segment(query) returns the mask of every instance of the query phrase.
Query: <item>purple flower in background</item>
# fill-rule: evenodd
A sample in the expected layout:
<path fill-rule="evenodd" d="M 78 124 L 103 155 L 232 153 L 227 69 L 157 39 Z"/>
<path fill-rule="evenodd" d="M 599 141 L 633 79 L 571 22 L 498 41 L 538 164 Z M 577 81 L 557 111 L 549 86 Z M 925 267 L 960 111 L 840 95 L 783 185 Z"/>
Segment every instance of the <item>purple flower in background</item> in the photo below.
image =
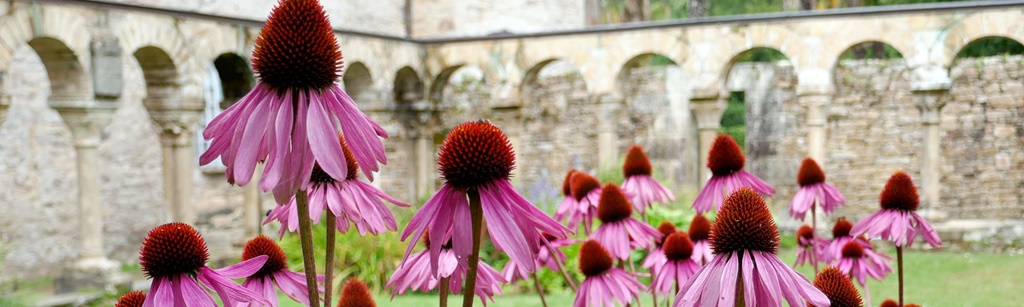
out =
<path fill-rule="evenodd" d="M 586 276 L 577 293 L 574 302 L 573 307 L 606 306 L 613 307 L 617 303 L 624 306 L 630 303 L 633 299 L 637 298 L 643 286 L 634 276 L 621 269 L 612 267 L 613 259 L 607 250 L 596 240 L 588 240 L 581 245 L 579 253 L 579 269 Z"/>
<path fill-rule="evenodd" d="M 650 292 L 664 295 L 671 294 L 676 295 L 673 285 L 678 284 L 680 287 L 685 282 L 699 270 L 701 265 L 693 260 L 691 256 L 693 252 L 693 246 L 686 234 L 682 233 L 675 233 L 666 237 L 662 250 L 667 260 L 665 264 L 652 270 L 653 278 L 650 288 Z"/>
<path fill-rule="evenodd" d="M 799 171 L 797 180 L 800 188 L 794 196 L 790 209 L 790 215 L 799 220 L 803 219 L 806 212 L 811 209 L 816 203 L 820 205 L 825 213 L 832 213 L 836 208 L 845 203 L 845 199 L 841 193 L 832 185 L 825 183 L 825 174 L 818 164 L 812 158 L 806 158 L 802 163 Z"/>
<path fill-rule="evenodd" d="M 242 257 L 243 261 L 263 256 L 268 257 L 267 260 L 259 270 L 247 276 L 242 286 L 262 295 L 263 298 L 270 302 L 278 302 L 278 297 L 275 285 L 285 294 L 300 304 L 310 305 L 307 285 L 304 274 L 293 272 L 287 268 L 287 259 L 285 254 L 278 244 L 268 237 L 261 235 L 248 241 L 243 249 Z M 250 306 L 252 304 L 240 304 L 235 307 Z M 323 291 L 322 286 L 319 291 Z"/>
<path fill-rule="evenodd" d="M 716 211 L 720 209 L 725 194 L 731 194 L 738 189 L 745 187 L 750 188 L 759 193 L 770 197 L 775 193 L 774 189 L 761 179 L 743 170 L 745 158 L 738 144 L 729 136 L 725 134 L 721 134 L 714 140 L 708 156 L 707 167 L 712 171 L 712 176 L 698 194 L 692 206 L 699 215 L 714 209 Z"/>
<path fill-rule="evenodd" d="M 697 214 L 692 220 L 687 232 L 694 246 L 694 250 L 692 256 L 695 262 L 704 264 L 712 260 L 712 250 L 709 243 L 710 232 L 712 225 L 710 221 L 701 214 Z"/>
<path fill-rule="evenodd" d="M 927 221 L 915 212 L 919 206 L 919 196 L 910 176 L 904 172 L 898 171 L 891 176 L 880 196 L 880 210 L 859 221 L 851 230 L 851 235 L 856 236 L 864 234 L 869 238 L 880 238 L 894 242 L 896 246 L 901 247 L 911 245 L 920 232 L 925 241 L 934 247 L 941 247 L 942 243 L 937 233 Z"/>
<path fill-rule="evenodd" d="M 633 196 L 631 200 L 637 212 L 643 213 L 646 207 L 651 207 L 654 202 L 658 202 L 666 204 L 671 200 L 675 200 L 674 194 L 664 186 L 655 180 L 652 176 L 652 166 L 646 154 L 641 146 L 637 145 L 633 145 L 628 150 L 623 167 L 623 172 L 625 179 L 622 185 L 622 189 Z"/>
<path fill-rule="evenodd" d="M 862 286 L 866 285 L 868 276 L 877 280 L 882 280 L 892 271 L 892 267 L 888 262 L 891 258 L 883 254 L 876 253 L 871 249 L 866 247 L 859 242 L 852 241 L 847 243 L 843 246 L 841 257 L 832 264 L 836 266 L 843 272 L 846 272 Z"/>
<path fill-rule="evenodd" d="M 634 248 L 646 249 L 652 246 L 656 240 L 661 240 L 663 235 L 657 230 L 645 223 L 639 221 L 632 217 L 633 207 L 621 190 L 612 182 L 602 187 L 597 214 L 602 223 L 590 237 L 601 243 L 614 258 L 624 260 L 629 258 L 630 251 Z"/>

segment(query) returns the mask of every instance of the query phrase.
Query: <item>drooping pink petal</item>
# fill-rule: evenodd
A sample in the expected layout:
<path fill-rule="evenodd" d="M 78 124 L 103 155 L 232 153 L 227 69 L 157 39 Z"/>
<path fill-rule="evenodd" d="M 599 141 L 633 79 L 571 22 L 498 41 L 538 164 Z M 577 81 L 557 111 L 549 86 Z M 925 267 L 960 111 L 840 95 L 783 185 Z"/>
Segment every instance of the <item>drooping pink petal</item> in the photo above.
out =
<path fill-rule="evenodd" d="M 305 279 L 305 275 L 300 273 L 294 272 L 287 270 L 283 270 L 272 274 L 274 283 L 278 286 L 285 295 L 297 302 L 304 305 L 309 305 L 309 297 L 307 283 Z M 320 285 L 320 291 L 323 291 L 323 287 Z"/>
<path fill-rule="evenodd" d="M 217 307 L 212 297 L 209 293 L 205 290 L 193 279 L 183 274 L 184 275 L 179 276 L 177 284 L 181 292 L 181 299 L 186 303 L 188 307 Z"/>
<path fill-rule="evenodd" d="M 260 255 L 223 268 L 214 270 L 215 272 L 228 278 L 243 278 L 251 276 L 261 269 L 269 257 L 266 255 Z"/>
<path fill-rule="evenodd" d="M 346 178 L 348 171 L 344 153 L 333 122 L 329 117 L 329 113 L 323 108 L 321 100 L 317 99 L 313 96 L 309 102 L 309 107 L 307 115 L 307 132 L 312 152 L 315 159 L 321 168 L 334 179 L 339 180 Z"/>
<path fill-rule="evenodd" d="M 172 306 L 174 303 L 174 299 L 171 288 L 171 283 L 169 279 L 165 277 L 155 277 L 151 285 L 150 290 L 142 306 L 145 307 Z"/>
<path fill-rule="evenodd" d="M 237 302 L 248 302 L 253 301 L 264 304 L 270 304 L 260 294 L 248 289 L 242 287 L 231 280 L 223 276 L 217 272 L 207 267 L 203 267 L 199 269 L 198 278 L 208 287 L 215 291 L 221 299 L 227 305 L 233 305 Z"/>

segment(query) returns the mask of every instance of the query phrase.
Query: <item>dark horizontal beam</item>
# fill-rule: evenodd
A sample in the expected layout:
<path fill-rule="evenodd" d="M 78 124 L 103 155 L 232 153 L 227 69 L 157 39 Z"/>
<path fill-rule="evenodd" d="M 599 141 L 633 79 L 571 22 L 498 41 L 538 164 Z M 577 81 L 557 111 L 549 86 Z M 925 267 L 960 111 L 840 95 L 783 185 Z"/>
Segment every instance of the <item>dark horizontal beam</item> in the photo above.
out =
<path fill-rule="evenodd" d="M 972 1 L 916 4 L 908 5 L 860 7 L 824 10 L 800 11 L 725 16 L 616 24 L 592 26 L 579 29 L 537 32 L 533 33 L 422 39 L 337 28 L 333 29 L 337 34 L 406 42 L 424 45 L 465 42 L 523 39 L 527 38 L 608 33 L 653 29 L 694 27 L 710 25 L 727 24 L 743 25 L 744 24 L 818 18 L 837 18 L 900 14 L 987 10 L 1024 7 L 1024 0 L 987 0 L 985 1 Z M 134 11 L 183 18 L 196 19 L 261 28 L 265 21 L 260 20 L 231 17 L 187 11 L 94 0 L 17 0 L 23 1 L 75 5 L 102 9 Z"/>

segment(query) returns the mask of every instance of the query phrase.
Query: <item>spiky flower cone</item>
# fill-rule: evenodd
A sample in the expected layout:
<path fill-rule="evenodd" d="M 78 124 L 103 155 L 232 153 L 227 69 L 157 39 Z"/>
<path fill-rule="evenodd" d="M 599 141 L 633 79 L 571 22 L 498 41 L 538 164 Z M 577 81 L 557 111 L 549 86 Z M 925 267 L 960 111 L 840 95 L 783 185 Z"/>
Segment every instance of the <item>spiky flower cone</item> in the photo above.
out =
<path fill-rule="evenodd" d="M 146 298 L 146 294 L 141 291 L 133 291 L 123 294 L 118 300 L 115 305 L 115 307 L 142 307 L 144 302 Z"/>
<path fill-rule="evenodd" d="M 826 295 L 831 302 L 831 307 L 864 307 L 859 293 L 849 277 L 836 267 L 830 266 L 819 272 L 814 281 L 814 285 Z"/>
<path fill-rule="evenodd" d="M 365 283 L 357 278 L 352 278 L 347 281 L 342 290 L 337 307 L 376 307 L 376 304 Z"/>

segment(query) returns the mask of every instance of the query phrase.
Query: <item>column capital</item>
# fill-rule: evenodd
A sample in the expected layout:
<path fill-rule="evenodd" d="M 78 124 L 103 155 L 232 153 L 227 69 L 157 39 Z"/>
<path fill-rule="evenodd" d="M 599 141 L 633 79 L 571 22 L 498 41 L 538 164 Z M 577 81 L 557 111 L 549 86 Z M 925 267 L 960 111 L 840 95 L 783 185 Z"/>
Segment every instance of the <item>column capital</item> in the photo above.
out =
<path fill-rule="evenodd" d="M 65 124 L 71 132 L 73 137 L 74 146 L 78 148 L 89 147 L 97 147 L 101 141 L 102 130 L 109 124 L 113 116 L 114 108 L 89 108 L 67 107 L 65 108 L 56 108 L 56 110 L 62 118 Z"/>
<path fill-rule="evenodd" d="M 201 113 L 192 111 L 176 111 L 167 110 L 163 111 L 149 111 L 150 116 L 161 135 L 161 140 L 168 145 L 186 145 L 190 142 L 192 133 L 195 132 L 201 117 Z"/>
<path fill-rule="evenodd" d="M 202 112 L 205 106 L 205 100 L 200 97 L 148 97 L 143 99 L 143 104 L 145 107 L 151 114 L 155 112 L 180 111 Z"/>
<path fill-rule="evenodd" d="M 922 113 L 922 122 L 926 124 L 938 124 L 941 120 L 940 112 L 947 102 L 948 87 L 936 87 L 934 88 L 927 88 L 913 89 L 912 92 L 915 105 Z"/>
<path fill-rule="evenodd" d="M 690 99 L 690 108 L 693 113 L 696 120 L 698 129 L 703 130 L 707 129 L 716 130 L 720 127 L 722 117 L 727 106 L 726 98 L 722 98 L 716 95 L 712 97 L 695 97 Z"/>

